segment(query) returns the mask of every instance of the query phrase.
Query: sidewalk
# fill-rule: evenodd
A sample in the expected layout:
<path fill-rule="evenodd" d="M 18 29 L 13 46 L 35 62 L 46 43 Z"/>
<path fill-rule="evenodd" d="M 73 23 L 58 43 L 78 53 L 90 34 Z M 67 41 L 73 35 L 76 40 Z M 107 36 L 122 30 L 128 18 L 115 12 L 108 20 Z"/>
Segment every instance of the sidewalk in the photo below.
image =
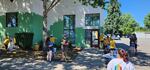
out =
<path fill-rule="evenodd" d="M 103 59 L 101 58 L 102 54 L 102 51 L 98 50 L 100 49 L 92 48 L 87 48 L 80 52 L 73 62 L 67 62 L 69 63 L 65 62 L 53 61 L 50 63 L 46 61 L 42 60 L 35 60 L 31 58 L 28 59 L 24 58 L 9 58 L 1 59 L 0 62 L 0 69 L 5 70 L 13 69 L 17 70 L 15 69 L 24 70 L 106 70 L 105 67 Z"/>
<path fill-rule="evenodd" d="M 1 59 L 0 62 L 0 69 L 5 70 L 13 69 L 17 70 L 15 69 L 22 70 L 106 70 L 106 66 L 104 62 L 104 59 L 102 57 L 103 53 L 101 52 L 103 51 L 95 48 L 87 48 L 83 50 L 82 50 L 72 62 L 67 62 L 53 61 L 50 63 L 46 61 L 42 60 L 35 60 L 31 58 L 25 59 L 27 58 L 9 58 Z M 135 65 L 135 69 L 138 70 L 149 70 L 150 68 L 150 53 L 149 49 L 150 50 L 149 46 L 150 39 L 137 39 L 139 40 L 138 43 L 140 47 L 138 47 L 138 56 L 130 58 L 131 62 Z M 127 39 L 123 39 L 121 40 L 115 41 L 120 44 L 117 45 L 119 46 L 127 49 L 128 48 L 128 44 L 129 40 Z"/>
<path fill-rule="evenodd" d="M 149 41 L 150 43 L 150 38 L 144 39 L 146 38 L 138 38 L 138 49 L 137 47 L 138 51 L 138 55 L 135 57 L 131 57 L 130 60 L 135 66 L 135 69 L 138 70 L 149 70 L 150 68 L 150 45 Z M 123 39 L 116 41 L 118 43 L 124 45 L 123 47 L 127 49 L 129 46 L 128 47 L 129 43 L 129 39 L 127 38 L 123 38 Z"/>

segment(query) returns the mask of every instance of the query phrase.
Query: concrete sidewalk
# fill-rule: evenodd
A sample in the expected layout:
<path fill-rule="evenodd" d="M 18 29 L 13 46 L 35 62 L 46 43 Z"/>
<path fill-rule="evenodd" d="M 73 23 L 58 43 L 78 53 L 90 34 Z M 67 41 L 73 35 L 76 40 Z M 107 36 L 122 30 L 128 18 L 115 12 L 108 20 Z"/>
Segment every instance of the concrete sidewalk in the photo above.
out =
<path fill-rule="evenodd" d="M 53 61 L 50 63 L 46 61 L 42 60 L 35 60 L 31 58 L 27 59 L 23 58 L 5 58 L 0 60 L 0 69 L 5 70 L 11 70 L 9 69 L 13 70 L 11 69 L 16 70 L 106 70 L 103 59 L 101 58 L 102 54 L 102 51 L 98 49 L 94 48 L 87 48 L 80 52 L 73 62 L 68 62 L 70 63 L 65 62 Z"/>

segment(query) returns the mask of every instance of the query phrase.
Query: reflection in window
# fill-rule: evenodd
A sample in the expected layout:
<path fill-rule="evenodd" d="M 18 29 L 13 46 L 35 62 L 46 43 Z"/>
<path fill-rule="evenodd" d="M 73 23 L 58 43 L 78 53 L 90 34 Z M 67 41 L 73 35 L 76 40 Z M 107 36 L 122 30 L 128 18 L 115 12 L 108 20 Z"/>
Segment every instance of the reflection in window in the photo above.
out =
<path fill-rule="evenodd" d="M 68 40 L 72 42 L 74 45 L 75 43 L 75 15 L 65 15 L 64 18 L 64 33 L 68 38 Z"/>
<path fill-rule="evenodd" d="M 85 32 L 85 42 L 86 44 L 90 44 L 91 42 L 91 30 L 90 29 L 86 29 Z"/>
<path fill-rule="evenodd" d="M 99 26 L 100 22 L 100 15 L 98 14 L 86 14 L 85 17 L 85 25 L 88 26 Z"/>
<path fill-rule="evenodd" d="M 6 27 L 17 27 L 18 24 L 17 21 L 18 18 L 17 17 L 18 13 L 16 12 L 10 12 L 6 13 Z"/>

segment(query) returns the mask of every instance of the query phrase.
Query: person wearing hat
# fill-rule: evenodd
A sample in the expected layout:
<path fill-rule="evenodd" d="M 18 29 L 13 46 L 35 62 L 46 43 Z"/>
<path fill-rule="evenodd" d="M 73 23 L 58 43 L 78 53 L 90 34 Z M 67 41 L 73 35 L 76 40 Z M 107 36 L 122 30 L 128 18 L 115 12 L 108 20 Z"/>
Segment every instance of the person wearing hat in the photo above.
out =
<path fill-rule="evenodd" d="M 53 57 L 55 57 L 55 54 L 57 49 L 56 48 L 56 44 L 55 43 L 56 39 L 51 33 L 50 38 L 50 42 L 53 43 L 53 50 L 52 48 Z"/>
<path fill-rule="evenodd" d="M 134 64 L 133 64 L 128 60 L 128 56 L 127 52 L 123 49 L 118 49 L 117 53 L 118 51 L 117 58 L 112 59 L 108 64 L 107 66 L 107 70 L 135 70 Z"/>
<path fill-rule="evenodd" d="M 56 39 L 53 35 L 50 35 L 50 42 L 55 43 Z"/>

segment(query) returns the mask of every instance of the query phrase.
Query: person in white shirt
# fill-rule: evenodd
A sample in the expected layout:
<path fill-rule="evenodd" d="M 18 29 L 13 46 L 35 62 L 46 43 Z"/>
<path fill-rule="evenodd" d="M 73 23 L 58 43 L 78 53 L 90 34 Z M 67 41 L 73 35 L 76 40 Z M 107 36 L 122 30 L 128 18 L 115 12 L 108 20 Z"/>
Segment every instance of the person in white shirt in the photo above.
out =
<path fill-rule="evenodd" d="M 135 70 L 134 64 L 131 63 L 128 59 L 128 55 L 126 51 L 122 49 L 118 49 L 118 57 L 113 59 L 109 62 L 107 66 L 107 70 Z"/>

